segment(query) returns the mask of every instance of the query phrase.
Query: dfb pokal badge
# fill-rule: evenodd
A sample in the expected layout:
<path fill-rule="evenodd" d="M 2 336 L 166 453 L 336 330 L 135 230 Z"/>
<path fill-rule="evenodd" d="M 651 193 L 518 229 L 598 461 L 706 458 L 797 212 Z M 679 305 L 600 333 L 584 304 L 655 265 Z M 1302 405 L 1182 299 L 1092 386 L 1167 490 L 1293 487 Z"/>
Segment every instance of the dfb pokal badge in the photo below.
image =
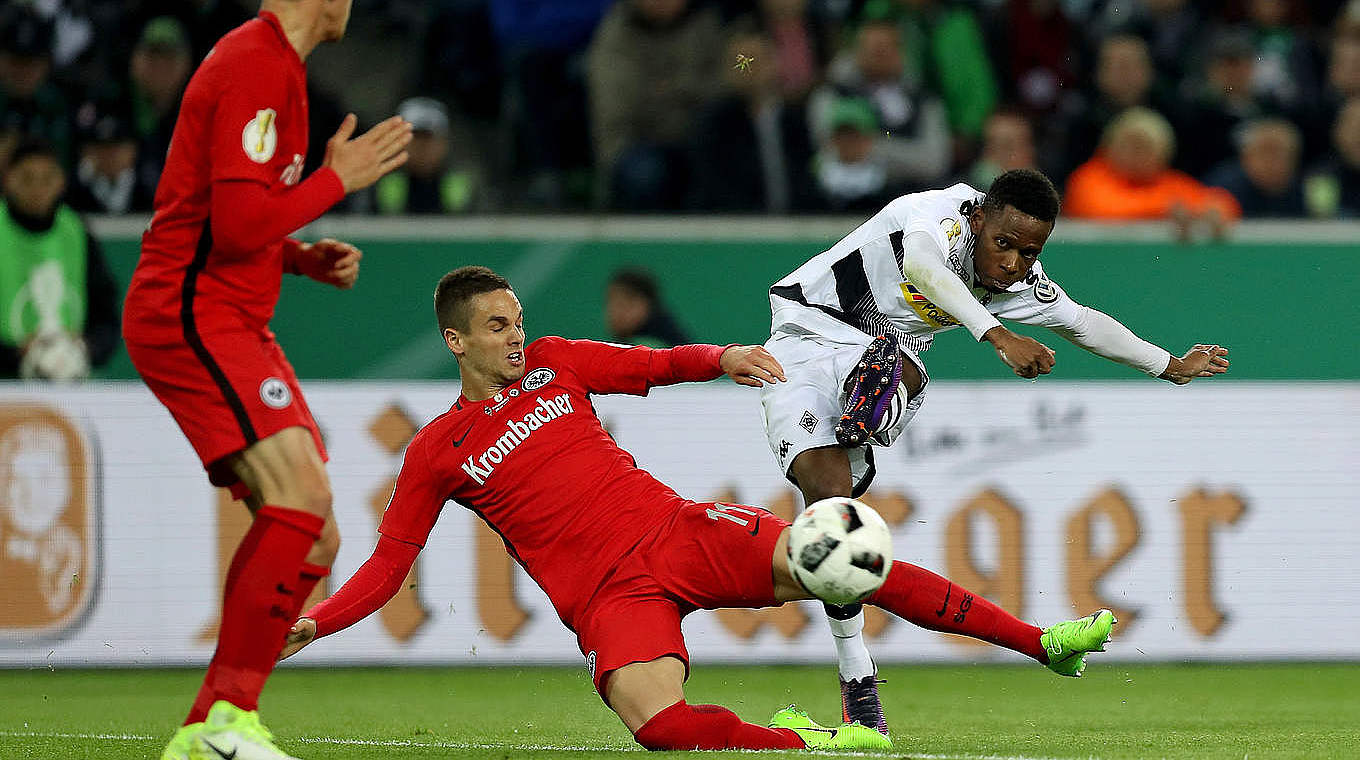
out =
<path fill-rule="evenodd" d="M 30 404 L 0 404 L 0 579 L 0 642 L 61 638 L 73 631 L 92 601 L 98 582 L 98 525 L 92 453 L 85 436 L 66 416 L 50 406 Z"/>

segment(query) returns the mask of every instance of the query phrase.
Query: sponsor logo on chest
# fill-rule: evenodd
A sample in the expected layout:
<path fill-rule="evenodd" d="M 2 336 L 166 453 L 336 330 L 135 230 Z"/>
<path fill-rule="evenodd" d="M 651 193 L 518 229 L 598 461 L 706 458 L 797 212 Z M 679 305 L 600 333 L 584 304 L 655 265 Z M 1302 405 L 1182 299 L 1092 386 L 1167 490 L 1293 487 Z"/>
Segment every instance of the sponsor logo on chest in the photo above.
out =
<path fill-rule="evenodd" d="M 906 302 L 924 323 L 930 327 L 937 328 L 955 326 L 962 324 L 950 314 L 926 298 L 912 283 L 905 281 L 901 283 L 901 291 Z"/>
<path fill-rule="evenodd" d="M 532 433 L 545 425 L 574 411 L 570 395 L 566 393 L 551 397 L 539 397 L 531 411 L 518 419 L 512 419 L 507 422 L 503 433 L 481 454 L 467 457 L 461 469 L 479 485 L 484 485 L 500 463 L 529 438 Z"/>

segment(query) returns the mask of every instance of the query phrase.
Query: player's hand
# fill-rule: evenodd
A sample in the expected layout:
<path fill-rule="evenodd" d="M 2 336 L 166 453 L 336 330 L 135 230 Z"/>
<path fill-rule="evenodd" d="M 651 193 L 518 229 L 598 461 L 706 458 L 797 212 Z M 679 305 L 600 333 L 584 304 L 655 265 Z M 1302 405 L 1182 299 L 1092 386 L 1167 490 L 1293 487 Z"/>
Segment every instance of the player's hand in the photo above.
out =
<path fill-rule="evenodd" d="M 1229 367 L 1228 348 L 1213 344 L 1195 344 L 1182 358 L 1173 356 L 1167 368 L 1159 377 L 1179 385 L 1183 385 L 1198 377 L 1210 377 L 1227 372 Z"/>
<path fill-rule="evenodd" d="M 1055 354 L 1053 350 L 1036 340 L 1015 333 L 1004 327 L 999 326 L 991 329 L 985 334 L 982 339 L 992 343 L 1000 359 L 1020 377 L 1030 379 L 1042 374 L 1050 374 L 1055 363 Z"/>
<path fill-rule="evenodd" d="M 724 351 L 720 359 L 720 368 L 738 384 L 754 387 L 762 387 L 765 382 L 771 383 L 787 381 L 782 366 L 763 346 L 731 346 Z"/>
<path fill-rule="evenodd" d="M 284 647 L 279 656 L 279 660 L 286 659 L 300 650 L 308 644 L 315 638 L 316 630 L 316 622 L 310 618 L 303 617 L 298 619 L 291 627 L 286 638 Z"/>
<path fill-rule="evenodd" d="M 332 285 L 342 290 L 352 288 L 357 280 L 362 252 L 353 245 L 328 238 L 303 246 L 295 261 L 298 273 L 320 282 Z"/>
<path fill-rule="evenodd" d="M 336 133 L 328 142 L 323 166 L 333 169 L 341 180 L 344 190 L 348 194 L 372 185 L 383 176 L 404 164 L 408 158 L 406 148 L 412 140 L 412 125 L 397 115 L 380 123 L 361 136 L 351 139 L 357 125 L 357 117 L 351 113 L 346 116 Z"/>

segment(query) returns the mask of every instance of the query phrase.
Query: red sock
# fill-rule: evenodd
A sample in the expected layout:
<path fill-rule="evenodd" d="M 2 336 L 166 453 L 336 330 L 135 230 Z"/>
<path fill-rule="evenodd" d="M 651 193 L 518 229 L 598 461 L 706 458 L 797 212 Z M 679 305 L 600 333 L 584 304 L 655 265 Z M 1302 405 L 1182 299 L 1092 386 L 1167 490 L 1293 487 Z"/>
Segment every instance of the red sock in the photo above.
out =
<path fill-rule="evenodd" d="M 655 715 L 635 733 L 635 740 L 647 750 L 696 750 L 804 748 L 805 744 L 796 733 L 788 729 L 773 729 L 743 722 L 735 713 L 716 705 L 689 705 L 683 699 Z"/>
<path fill-rule="evenodd" d="M 1047 658 L 1040 643 L 1041 629 L 1023 622 L 993 603 L 926 569 L 901 561 L 895 561 L 883 586 L 864 601 L 888 611 L 916 625 L 932 630 L 965 635 L 1005 647 L 1047 664 Z"/>
<path fill-rule="evenodd" d="M 300 613 L 317 584 L 330 573 L 330 568 L 305 561 L 299 572 L 299 577 L 294 596 L 294 618 Z"/>
<path fill-rule="evenodd" d="M 226 700 L 244 710 L 256 710 L 259 694 L 273 668 L 287 632 L 304 601 L 296 598 L 302 579 L 301 569 L 313 543 L 319 538 L 323 522 L 321 517 L 307 512 L 276 506 L 264 506 L 257 512 L 250 529 L 236 551 L 227 576 L 217 648 L 186 724 L 204 720 L 211 705 L 218 700 Z"/>

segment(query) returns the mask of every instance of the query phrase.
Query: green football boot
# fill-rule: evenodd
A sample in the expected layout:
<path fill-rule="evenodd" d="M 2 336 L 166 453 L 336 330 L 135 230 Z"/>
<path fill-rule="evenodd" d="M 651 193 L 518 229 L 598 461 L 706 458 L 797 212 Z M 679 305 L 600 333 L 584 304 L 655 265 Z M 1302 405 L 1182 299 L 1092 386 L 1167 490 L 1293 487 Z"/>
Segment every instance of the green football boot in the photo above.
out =
<path fill-rule="evenodd" d="M 1047 667 L 1060 675 L 1074 677 L 1081 676 L 1086 664 L 1085 658 L 1088 653 L 1105 651 L 1104 645 L 1110 641 L 1111 629 L 1117 620 L 1111 611 L 1104 609 L 1080 619 L 1058 623 L 1045 629 L 1042 634 L 1040 641 L 1048 657 Z"/>
<path fill-rule="evenodd" d="M 189 760 L 298 760 L 275 747 L 271 732 L 261 724 L 257 711 L 243 710 L 226 701 L 220 700 L 213 704 L 202 727 L 192 740 Z"/>
<path fill-rule="evenodd" d="M 160 757 L 160 760 L 189 760 L 190 752 L 193 738 L 202 730 L 204 723 L 198 722 L 182 726 L 177 730 Z"/>
<path fill-rule="evenodd" d="M 795 706 L 791 705 L 774 713 L 767 727 L 793 730 L 804 742 L 807 748 L 821 750 L 892 750 L 891 740 L 876 730 L 859 723 L 847 723 L 835 728 L 824 727 L 811 720 L 808 714 Z"/>

